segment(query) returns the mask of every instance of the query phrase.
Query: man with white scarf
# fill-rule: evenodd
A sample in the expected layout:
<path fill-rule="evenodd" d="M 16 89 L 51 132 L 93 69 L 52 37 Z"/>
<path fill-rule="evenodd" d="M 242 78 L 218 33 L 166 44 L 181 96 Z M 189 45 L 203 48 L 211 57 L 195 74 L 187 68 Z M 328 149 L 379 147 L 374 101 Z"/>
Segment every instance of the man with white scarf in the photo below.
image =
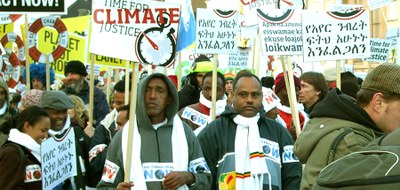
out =
<path fill-rule="evenodd" d="M 198 189 L 200 190 L 209 189 L 211 180 L 211 175 L 205 160 L 199 143 L 191 129 L 186 123 L 182 122 L 177 114 L 178 106 L 178 94 L 174 85 L 167 76 L 161 73 L 154 73 L 143 78 L 140 82 L 137 97 L 137 110 L 133 125 L 127 127 L 128 123 L 115 135 L 108 149 L 106 161 L 102 178 L 97 187 L 99 189 L 136 189 L 140 190 L 187 189 Z M 130 172 L 130 181 L 124 181 L 124 167 L 126 166 L 128 130 L 129 127 L 133 127 L 133 140 L 131 165 Z"/>
<path fill-rule="evenodd" d="M 185 122 L 190 126 L 197 136 L 203 128 L 209 123 L 211 122 L 210 112 L 212 104 L 211 100 L 212 96 L 212 72 L 208 72 L 203 78 L 202 85 L 202 90 L 200 93 L 200 98 L 198 103 L 193 104 L 181 109 L 178 114 L 182 119 Z M 217 118 L 225 109 L 227 97 L 225 94 L 225 80 L 224 75 L 217 71 L 217 93 L 216 100 L 217 98 L 216 107 L 216 113 Z"/>
<path fill-rule="evenodd" d="M 276 121 L 265 118 L 265 112 L 262 108 L 262 96 L 261 83 L 257 76 L 249 72 L 244 72 L 236 77 L 233 87 L 233 98 L 232 107 L 228 107 L 221 115 L 221 116 L 209 124 L 198 136 L 201 145 L 208 165 L 209 166 L 213 176 L 212 190 L 234 189 L 239 190 L 294 189 L 298 189 L 301 177 L 301 165 L 296 157 L 293 153 L 293 140 L 287 130 L 279 125 Z"/>
<path fill-rule="evenodd" d="M 79 126 L 71 126 L 70 118 L 68 115 L 67 110 L 73 108 L 73 104 L 70 98 L 62 91 L 45 91 L 42 95 L 40 103 L 40 106 L 46 110 L 49 115 L 51 123 L 51 127 L 48 132 L 50 136 L 54 136 L 57 138 L 62 138 L 68 130 L 69 128 L 73 127 L 75 137 L 76 159 L 77 175 L 72 178 L 68 179 L 53 189 L 85 189 L 86 183 L 90 176 L 85 175 L 89 167 L 88 153 L 89 137 L 84 133 L 83 129 Z"/>

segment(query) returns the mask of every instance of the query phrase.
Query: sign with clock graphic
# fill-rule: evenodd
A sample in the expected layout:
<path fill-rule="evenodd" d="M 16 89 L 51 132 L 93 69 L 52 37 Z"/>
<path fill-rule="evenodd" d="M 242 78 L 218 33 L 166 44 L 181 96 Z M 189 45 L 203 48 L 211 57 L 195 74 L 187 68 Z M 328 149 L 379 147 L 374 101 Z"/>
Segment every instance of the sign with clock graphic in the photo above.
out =
<path fill-rule="evenodd" d="M 308 11 L 302 15 L 303 46 L 304 50 L 303 52 L 304 62 L 337 60 L 346 59 L 366 58 L 370 56 L 370 23 L 369 11 L 359 9 L 357 10 L 349 10 L 342 12 L 325 12 L 317 13 Z"/>
<path fill-rule="evenodd" d="M 261 42 L 261 47 L 263 55 L 301 55 L 303 50 L 302 46 L 301 15 L 301 10 L 283 9 L 278 9 L 262 8 L 257 10 L 259 23 Z"/>
<path fill-rule="evenodd" d="M 195 52 L 199 54 L 209 53 L 214 54 L 223 54 L 232 53 L 236 51 L 237 46 L 237 35 L 239 28 L 238 12 L 229 10 L 228 11 L 208 9 L 200 9 L 200 7 L 197 11 L 196 32 L 196 45 Z"/>
<path fill-rule="evenodd" d="M 102 55 L 121 59 L 159 66 L 171 67 L 174 63 L 176 52 L 176 44 L 180 13 L 180 5 L 156 1 L 130 0 L 125 0 L 117 4 L 107 0 L 97 0 L 93 1 L 92 32 L 90 43 L 90 52 L 98 55 Z"/>

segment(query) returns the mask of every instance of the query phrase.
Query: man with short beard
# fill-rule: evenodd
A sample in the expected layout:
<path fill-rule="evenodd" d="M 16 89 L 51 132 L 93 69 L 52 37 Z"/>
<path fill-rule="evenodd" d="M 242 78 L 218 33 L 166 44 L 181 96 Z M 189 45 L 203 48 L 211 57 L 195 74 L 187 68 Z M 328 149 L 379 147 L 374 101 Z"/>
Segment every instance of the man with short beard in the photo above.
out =
<path fill-rule="evenodd" d="M 65 87 L 64 92 L 69 95 L 71 94 L 76 95 L 82 99 L 84 103 L 88 106 L 89 102 L 89 85 L 85 78 L 88 74 L 85 67 L 83 63 L 79 61 L 71 61 L 66 64 L 64 73 L 66 77 L 64 83 Z M 98 122 L 102 121 L 109 112 L 109 106 L 107 102 L 105 94 L 101 90 L 94 86 L 94 102 L 93 109 L 95 110 L 93 113 L 94 127 L 97 121 Z"/>

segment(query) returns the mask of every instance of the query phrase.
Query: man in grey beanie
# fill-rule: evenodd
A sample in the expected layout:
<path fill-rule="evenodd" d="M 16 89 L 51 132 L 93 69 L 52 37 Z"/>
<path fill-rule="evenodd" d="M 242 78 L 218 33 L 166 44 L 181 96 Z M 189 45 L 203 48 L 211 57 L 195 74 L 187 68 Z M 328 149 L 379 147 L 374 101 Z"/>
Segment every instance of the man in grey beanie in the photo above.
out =
<path fill-rule="evenodd" d="M 65 89 L 63 90 L 66 94 L 70 95 L 72 94 L 77 96 L 81 98 L 86 105 L 90 104 L 89 103 L 89 89 L 90 91 L 89 85 L 85 78 L 87 75 L 86 69 L 83 63 L 79 61 L 71 61 L 66 64 L 64 72 L 65 76 L 66 76 L 64 86 L 65 84 Z M 101 122 L 109 112 L 109 106 L 107 102 L 105 94 L 98 88 L 94 86 L 94 101 L 93 110 L 95 110 L 93 113 L 94 126 Z"/>
<path fill-rule="evenodd" d="M 51 123 L 51 128 L 49 131 L 49 135 L 59 138 L 63 137 L 68 129 L 71 127 L 74 129 L 76 153 L 76 160 L 77 174 L 74 178 L 74 180 L 67 179 L 67 180 L 57 186 L 63 189 L 69 189 L 73 187 L 76 189 L 85 189 L 87 179 L 91 176 L 86 175 L 88 168 L 88 148 L 89 139 L 86 135 L 81 127 L 77 126 L 70 126 L 70 119 L 67 112 L 68 109 L 73 108 L 73 104 L 69 97 L 65 93 L 61 91 L 45 91 L 41 97 L 40 106 L 46 110 L 49 115 Z M 84 163 L 83 165 L 80 163 Z"/>
<path fill-rule="evenodd" d="M 384 133 L 389 133 L 400 127 L 400 65 L 384 63 L 380 65 L 368 73 L 357 95 L 357 101 L 355 103 L 339 89 L 335 88 L 330 91 L 325 99 L 318 103 L 310 115 L 310 119 L 295 143 L 294 151 L 300 160 L 305 166 L 303 173 L 300 189 L 310 189 L 315 183 L 316 178 L 322 169 L 330 163 L 346 155 L 359 150 Z"/>

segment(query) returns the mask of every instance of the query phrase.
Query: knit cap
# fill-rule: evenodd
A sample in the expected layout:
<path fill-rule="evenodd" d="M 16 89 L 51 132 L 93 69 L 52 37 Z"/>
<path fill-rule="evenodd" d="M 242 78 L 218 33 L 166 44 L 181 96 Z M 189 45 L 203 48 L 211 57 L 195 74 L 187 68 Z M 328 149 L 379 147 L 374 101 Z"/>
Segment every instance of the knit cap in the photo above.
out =
<path fill-rule="evenodd" d="M 83 76 L 87 76 L 87 74 L 88 74 L 84 65 L 81 61 L 73 60 L 75 61 L 71 61 L 66 64 L 64 74 L 65 75 L 70 72 L 73 73 L 75 73 Z"/>
<path fill-rule="evenodd" d="M 213 64 L 209 58 L 205 55 L 202 54 L 197 58 L 195 60 L 193 64 L 192 63 L 191 73 L 197 72 L 198 73 L 209 72 L 213 70 Z"/>
<path fill-rule="evenodd" d="M 235 75 L 231 73 L 229 73 L 229 72 L 224 75 L 226 81 L 231 80 L 235 80 Z"/>
<path fill-rule="evenodd" d="M 275 93 L 278 93 L 281 89 L 286 87 L 284 76 L 284 73 L 280 73 L 280 75 L 279 73 L 275 80 L 275 85 L 274 90 L 275 88 Z M 301 88 L 301 84 L 300 79 L 293 75 L 294 81 L 296 87 Z"/>
<path fill-rule="evenodd" d="M 40 104 L 41 97 L 43 92 L 42 90 L 32 89 L 24 94 L 21 99 L 21 105 L 26 108 L 26 107 L 36 105 L 34 106 L 39 106 Z"/>
<path fill-rule="evenodd" d="M 385 63 L 378 66 L 370 72 L 367 75 L 363 83 L 362 84 L 361 89 L 367 89 L 372 90 L 389 93 L 400 94 L 400 65 L 394 64 L 389 64 Z"/>

